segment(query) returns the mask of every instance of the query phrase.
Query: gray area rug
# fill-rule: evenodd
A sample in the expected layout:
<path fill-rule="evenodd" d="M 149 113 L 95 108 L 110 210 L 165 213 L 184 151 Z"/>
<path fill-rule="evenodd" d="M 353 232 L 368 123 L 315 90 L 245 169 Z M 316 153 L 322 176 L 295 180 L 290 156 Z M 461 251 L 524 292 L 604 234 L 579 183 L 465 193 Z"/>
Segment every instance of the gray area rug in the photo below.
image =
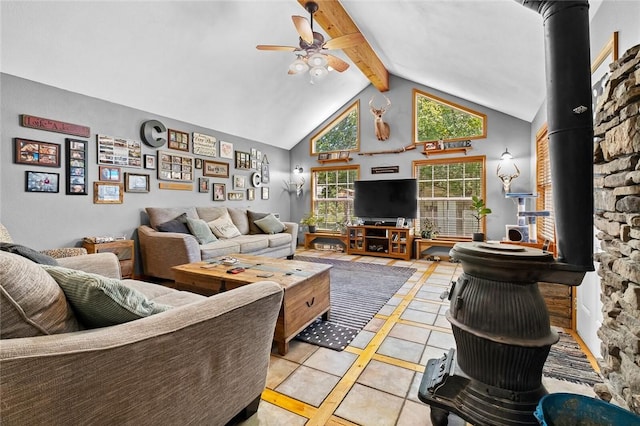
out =
<path fill-rule="evenodd" d="M 310 262 L 329 264 L 333 266 L 330 271 L 331 283 L 330 304 L 331 308 L 329 321 L 317 320 L 300 333 L 296 338 L 316 345 L 340 351 L 344 349 L 366 325 L 373 317 L 413 274 L 417 269 L 402 267 L 343 261 L 331 259 L 299 256 L 295 256 L 295 260 Z"/>

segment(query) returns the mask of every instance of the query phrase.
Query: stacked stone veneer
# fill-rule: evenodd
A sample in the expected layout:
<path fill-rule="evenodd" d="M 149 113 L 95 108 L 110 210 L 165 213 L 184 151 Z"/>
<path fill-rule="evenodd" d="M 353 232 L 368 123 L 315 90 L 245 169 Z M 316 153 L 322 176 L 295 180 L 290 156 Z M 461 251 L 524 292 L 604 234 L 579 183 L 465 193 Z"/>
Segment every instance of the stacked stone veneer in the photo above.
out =
<path fill-rule="evenodd" d="M 601 279 L 601 299 L 603 303 L 603 323 L 597 334 L 602 341 L 602 353 L 601 370 L 605 379 L 605 384 L 596 386 L 594 390 L 602 399 L 609 400 L 640 414 L 640 113 L 640 44 L 628 50 L 619 60 L 612 64 L 609 81 L 597 103 L 594 130 L 596 139 L 594 151 L 594 200 L 596 212 L 594 219 L 603 252 L 595 254 L 595 260 L 601 263 L 598 272 Z"/>

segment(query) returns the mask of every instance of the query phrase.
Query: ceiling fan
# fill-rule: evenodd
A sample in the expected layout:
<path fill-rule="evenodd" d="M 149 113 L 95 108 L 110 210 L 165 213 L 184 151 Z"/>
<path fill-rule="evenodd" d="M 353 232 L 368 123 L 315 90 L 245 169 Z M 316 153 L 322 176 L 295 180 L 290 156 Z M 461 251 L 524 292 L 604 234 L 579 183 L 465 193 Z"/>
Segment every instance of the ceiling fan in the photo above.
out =
<path fill-rule="evenodd" d="M 294 52 L 297 58 L 289 67 L 289 74 L 298 74 L 308 70 L 313 78 L 321 78 L 328 74 L 327 66 L 339 72 L 343 72 L 350 67 L 348 63 L 337 57 L 325 52 L 334 49 L 342 49 L 354 46 L 365 40 L 360 32 L 338 37 L 325 42 L 324 36 L 317 32 L 313 31 L 313 14 L 319 9 L 316 2 L 310 1 L 305 4 L 305 8 L 310 14 L 311 22 L 302 16 L 292 16 L 293 23 L 299 35 L 299 46 L 260 45 L 256 46 L 258 50 L 289 51 Z"/>

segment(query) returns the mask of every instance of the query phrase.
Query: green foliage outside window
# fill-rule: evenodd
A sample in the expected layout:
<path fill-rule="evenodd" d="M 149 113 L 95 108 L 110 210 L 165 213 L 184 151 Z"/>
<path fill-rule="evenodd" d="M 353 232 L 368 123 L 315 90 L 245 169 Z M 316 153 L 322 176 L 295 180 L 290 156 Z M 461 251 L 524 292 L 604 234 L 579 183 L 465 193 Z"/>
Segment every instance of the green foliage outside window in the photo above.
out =
<path fill-rule="evenodd" d="M 312 171 L 313 179 L 313 210 L 319 219 L 317 225 L 318 229 L 336 231 L 341 231 L 346 222 L 352 222 L 356 219 L 353 214 L 353 205 L 354 183 L 358 178 L 358 170 L 356 166 L 352 168 L 347 168 L 325 169 Z"/>
<path fill-rule="evenodd" d="M 415 142 L 450 141 L 473 139 L 486 137 L 486 116 L 482 114 L 414 89 Z"/>
<path fill-rule="evenodd" d="M 320 132 L 311 139 L 312 154 L 316 153 L 340 151 L 353 151 L 358 149 L 359 145 L 359 102 L 356 102 L 338 117 L 330 123 Z"/>

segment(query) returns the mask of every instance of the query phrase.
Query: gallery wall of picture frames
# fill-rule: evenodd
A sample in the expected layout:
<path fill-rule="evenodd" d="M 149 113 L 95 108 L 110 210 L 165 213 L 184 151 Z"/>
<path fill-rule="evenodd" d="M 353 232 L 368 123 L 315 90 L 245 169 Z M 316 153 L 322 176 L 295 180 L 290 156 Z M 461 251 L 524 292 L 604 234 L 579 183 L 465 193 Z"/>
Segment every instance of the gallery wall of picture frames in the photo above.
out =
<path fill-rule="evenodd" d="M 197 180 L 197 192 L 212 193 L 213 201 L 269 199 L 269 188 L 262 185 L 269 183 L 269 165 L 266 154 L 255 148 L 250 148 L 245 151 L 234 150 L 234 144 L 206 134 L 169 129 L 157 120 L 149 120 L 142 125 L 141 137 L 147 147 L 154 149 L 151 153 L 143 153 L 141 141 L 97 133 L 96 138 L 96 148 L 95 161 L 98 166 L 90 175 L 89 141 L 73 138 L 65 138 L 64 154 L 60 143 L 14 137 L 14 163 L 42 167 L 59 168 L 64 160 L 65 173 L 62 181 L 59 173 L 34 170 L 25 170 L 25 192 L 59 193 L 62 185 L 66 195 L 87 195 L 93 186 L 93 202 L 97 204 L 119 204 L 123 202 L 124 192 L 137 193 L 148 193 L 151 189 L 151 175 L 143 173 L 124 171 L 124 168 L 156 170 L 158 181 L 173 181 L 169 183 L 159 182 L 158 188 L 193 190 L 191 183 Z M 90 137 L 89 127 L 38 117 L 23 115 L 32 119 L 26 124 L 20 123 L 26 127 L 84 137 Z M 230 174 L 232 168 L 240 172 L 250 170 L 249 174 Z M 224 184 L 209 178 L 232 179 Z M 196 176 L 197 170 L 202 170 L 201 177 Z M 165 144 L 168 150 L 157 149 Z M 234 190 L 227 193 L 227 185 Z M 225 159 L 232 161 L 217 161 Z"/>

